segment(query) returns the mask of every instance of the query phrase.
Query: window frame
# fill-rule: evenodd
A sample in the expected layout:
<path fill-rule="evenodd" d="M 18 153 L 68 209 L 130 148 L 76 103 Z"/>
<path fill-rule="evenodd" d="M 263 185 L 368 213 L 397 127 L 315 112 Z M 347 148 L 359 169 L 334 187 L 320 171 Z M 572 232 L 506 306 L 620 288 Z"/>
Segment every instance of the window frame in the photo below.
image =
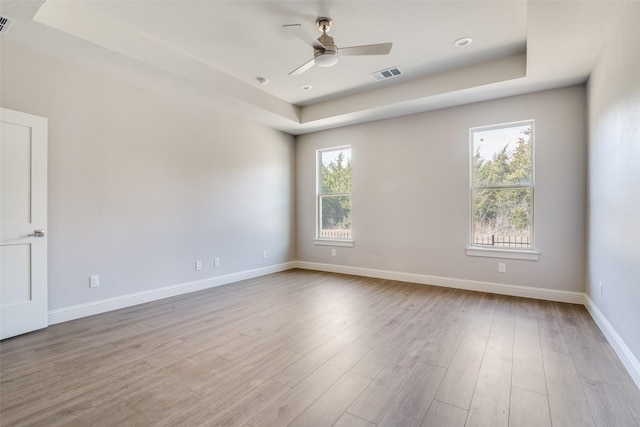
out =
<path fill-rule="evenodd" d="M 326 152 L 342 151 L 347 150 L 351 150 L 351 157 L 353 154 L 353 150 L 351 144 L 341 145 L 342 146 L 329 147 L 316 150 L 316 165 L 315 182 L 316 186 L 315 233 L 314 244 L 317 245 L 331 246 L 354 247 L 353 232 L 353 227 L 351 230 L 351 237 L 343 239 L 339 238 L 332 238 L 322 237 L 322 196 L 330 195 L 333 196 L 349 196 L 352 203 L 351 210 L 353 222 L 353 186 L 351 192 L 347 193 L 322 193 L 322 154 Z"/>
<path fill-rule="evenodd" d="M 539 253 L 536 248 L 535 229 L 535 187 L 536 167 L 535 156 L 536 138 L 535 119 L 523 120 L 469 128 L 469 220 L 468 224 L 469 228 L 469 244 L 466 249 L 467 256 L 474 256 L 498 258 L 505 258 L 527 260 L 539 260 Z M 488 247 L 474 244 L 474 191 L 483 189 L 489 190 L 512 189 L 530 189 L 531 199 L 531 217 L 530 230 L 531 242 L 530 247 L 521 249 L 510 247 Z M 474 133 L 477 132 L 494 130 L 527 125 L 531 127 L 531 177 L 529 185 L 516 184 L 484 186 L 478 187 L 474 185 Z"/>

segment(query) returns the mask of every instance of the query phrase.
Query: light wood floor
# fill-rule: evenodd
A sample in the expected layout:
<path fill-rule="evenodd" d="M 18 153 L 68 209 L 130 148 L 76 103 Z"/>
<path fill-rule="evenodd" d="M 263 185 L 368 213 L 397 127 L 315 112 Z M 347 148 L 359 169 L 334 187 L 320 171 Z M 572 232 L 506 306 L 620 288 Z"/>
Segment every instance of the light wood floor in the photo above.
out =
<path fill-rule="evenodd" d="M 69 322 L 1 342 L 0 425 L 5 426 L 168 426 L 172 425 L 257 426 L 512 426 L 640 426 L 640 393 L 584 307 L 383 280 L 295 270 Z"/>

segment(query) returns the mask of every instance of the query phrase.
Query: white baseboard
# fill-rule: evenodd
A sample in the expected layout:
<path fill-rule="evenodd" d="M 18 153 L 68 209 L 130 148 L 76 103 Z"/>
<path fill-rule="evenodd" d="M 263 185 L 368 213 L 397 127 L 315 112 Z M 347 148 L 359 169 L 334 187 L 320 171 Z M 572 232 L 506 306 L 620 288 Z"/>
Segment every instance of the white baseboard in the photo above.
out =
<path fill-rule="evenodd" d="M 640 361 L 634 355 L 604 315 L 594 303 L 588 295 L 585 295 L 585 306 L 596 323 L 605 336 L 612 347 L 624 365 L 638 387 L 640 388 Z"/>
<path fill-rule="evenodd" d="M 299 261 L 293 261 L 271 266 L 190 282 L 150 290 L 58 309 L 49 311 L 48 316 L 48 321 L 50 325 L 145 303 L 183 294 L 219 286 L 295 268 L 338 273 L 440 286 L 515 296 L 579 304 L 584 304 L 584 294 L 576 292 L 501 284 L 408 273 L 339 265 Z"/>
<path fill-rule="evenodd" d="M 162 299 L 219 286 L 295 268 L 295 261 L 279 264 L 201 280 L 174 285 L 97 301 L 49 311 L 48 316 L 49 325 L 50 325 L 102 313 Z"/>
<path fill-rule="evenodd" d="M 577 292 L 495 283 L 417 274 L 339 265 L 297 261 L 295 264 L 297 268 L 320 271 L 347 274 L 368 277 L 423 284 L 506 295 L 577 304 L 584 304 L 584 293 Z"/>

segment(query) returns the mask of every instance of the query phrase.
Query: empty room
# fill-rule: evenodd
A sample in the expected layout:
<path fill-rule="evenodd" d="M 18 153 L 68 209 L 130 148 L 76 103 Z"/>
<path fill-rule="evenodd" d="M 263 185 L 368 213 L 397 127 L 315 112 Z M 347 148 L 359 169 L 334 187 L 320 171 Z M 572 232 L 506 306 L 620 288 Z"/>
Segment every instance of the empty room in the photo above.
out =
<path fill-rule="evenodd" d="M 0 0 L 0 425 L 5 426 L 482 426 L 640 426 L 640 2 L 633 0 L 362 1 L 284 0 Z"/>

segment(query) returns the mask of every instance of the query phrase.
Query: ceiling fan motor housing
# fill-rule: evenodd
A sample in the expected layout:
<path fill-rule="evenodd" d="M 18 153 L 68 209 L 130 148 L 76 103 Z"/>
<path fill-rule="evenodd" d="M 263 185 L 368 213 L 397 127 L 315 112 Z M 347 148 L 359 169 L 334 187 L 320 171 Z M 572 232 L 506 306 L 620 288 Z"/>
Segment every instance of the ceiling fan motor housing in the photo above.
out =
<path fill-rule="evenodd" d="M 329 67 L 335 65 L 338 61 L 338 50 L 336 46 L 332 37 L 327 35 L 324 32 L 323 35 L 317 39 L 326 49 L 315 49 L 314 52 L 315 65 L 321 67 Z"/>
<path fill-rule="evenodd" d="M 315 65 L 319 67 L 330 67 L 334 65 L 338 62 L 338 57 L 336 52 L 328 51 L 317 51 L 314 57 Z"/>

